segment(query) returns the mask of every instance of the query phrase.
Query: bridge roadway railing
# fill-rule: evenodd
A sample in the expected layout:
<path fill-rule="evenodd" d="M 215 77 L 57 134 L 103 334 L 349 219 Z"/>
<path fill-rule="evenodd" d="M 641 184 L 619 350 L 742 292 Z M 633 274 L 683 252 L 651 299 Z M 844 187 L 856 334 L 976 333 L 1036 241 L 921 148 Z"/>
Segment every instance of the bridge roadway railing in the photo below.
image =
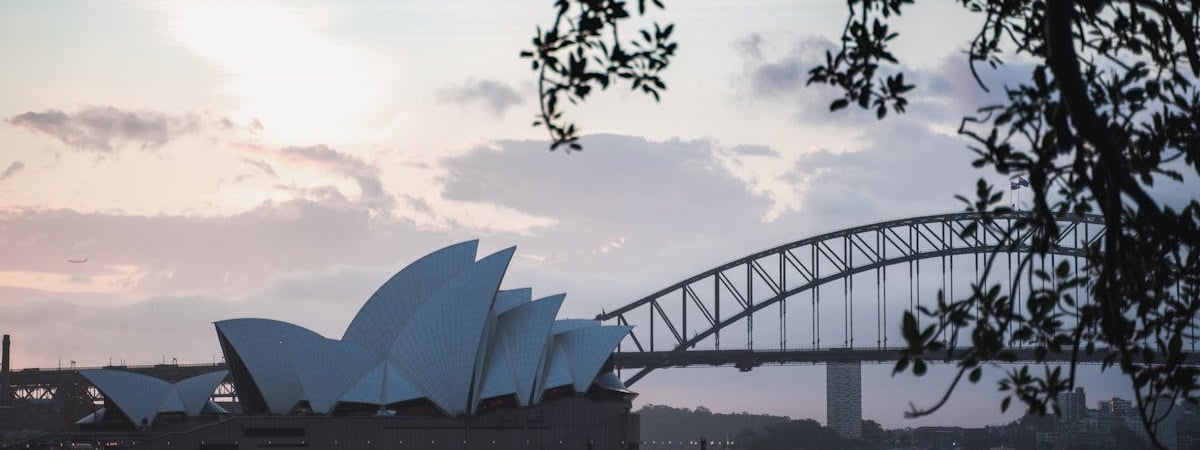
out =
<path fill-rule="evenodd" d="M 615 368 L 624 370 L 657 369 L 676 367 L 702 367 L 733 366 L 745 372 L 762 365 L 793 365 L 849 362 L 888 363 L 897 361 L 901 348 L 873 348 L 861 349 L 833 348 L 835 349 L 709 350 L 634 352 L 617 352 L 612 355 L 612 363 Z M 91 403 L 102 398 L 78 372 L 89 368 L 22 369 L 11 374 L 16 398 L 32 399 L 36 398 L 51 399 L 59 390 L 68 389 L 64 394 L 76 400 Z M 227 370 L 224 363 L 210 364 L 165 364 L 138 366 L 106 366 L 101 368 L 131 371 L 171 381 L 175 381 L 219 370 Z M 1078 363 L 1091 364 L 1102 363 L 1108 352 L 1102 348 L 1090 353 L 1080 353 L 1077 358 Z M 230 380 L 226 379 L 214 394 L 214 399 L 228 401 L 237 399 Z M 1011 350 L 1016 362 L 1038 362 L 1034 348 L 1016 348 Z M 1041 360 L 1050 363 L 1066 363 L 1071 360 L 1068 353 L 1046 353 Z M 955 362 L 957 357 L 944 355 L 927 357 L 929 362 Z M 1200 363 L 1196 354 L 1187 353 L 1184 359 L 1193 363 Z M 969 349 L 960 349 L 960 355 Z"/>
<path fill-rule="evenodd" d="M 658 369 L 676 367 L 732 366 L 744 371 L 763 365 L 795 365 L 854 362 L 873 363 L 890 363 L 898 360 L 902 348 L 876 348 L 854 349 L 838 348 L 834 349 L 734 350 L 690 350 L 685 352 L 667 351 L 614 353 L 611 360 L 614 367 L 622 370 L 645 369 Z M 1015 348 L 1010 350 L 1014 358 L 1000 363 L 1024 363 L 1039 362 L 1034 348 Z M 1103 349 L 1098 349 L 1092 353 L 1081 352 L 1075 360 L 1082 364 L 1101 364 L 1109 352 Z M 953 354 L 928 355 L 926 361 L 952 363 L 960 360 L 960 356 L 968 352 L 970 348 L 961 348 Z M 1071 354 L 1047 352 L 1039 361 L 1047 363 L 1068 363 L 1071 359 Z M 1196 362 L 1195 356 L 1189 353 L 1184 357 L 1190 361 Z"/>

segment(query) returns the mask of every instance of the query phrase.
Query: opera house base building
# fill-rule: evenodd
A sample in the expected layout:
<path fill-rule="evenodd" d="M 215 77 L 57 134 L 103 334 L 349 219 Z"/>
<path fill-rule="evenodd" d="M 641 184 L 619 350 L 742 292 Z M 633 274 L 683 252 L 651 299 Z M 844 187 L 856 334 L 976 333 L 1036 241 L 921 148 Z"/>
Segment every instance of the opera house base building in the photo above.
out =
<path fill-rule="evenodd" d="M 505 408 L 459 418 L 360 416 L 259 416 L 237 415 L 182 433 L 161 433 L 130 447 L 154 449 L 257 449 L 273 448 L 348 449 L 636 449 L 639 436 L 637 415 L 629 412 L 628 401 L 620 399 L 605 400 L 589 396 L 568 395 L 530 408 Z"/>
<path fill-rule="evenodd" d="M 500 290 L 500 284 L 514 251 L 513 247 L 476 260 L 477 241 L 469 241 L 441 249 L 417 260 L 390 278 L 366 301 L 339 339 L 323 336 L 299 326 L 265 318 L 240 318 L 215 322 L 215 333 L 226 362 L 223 368 L 170 382 L 119 368 L 77 371 L 102 399 L 102 406 L 75 422 L 70 431 L 8 444 L 14 448 L 260 449 L 265 448 L 364 449 L 638 449 L 640 434 L 638 416 L 631 412 L 634 394 L 623 386 L 607 362 L 630 327 L 606 326 L 592 320 L 556 319 L 565 295 L 533 299 L 531 288 Z M 224 383 L 232 387 L 234 402 L 214 403 L 213 392 Z"/>

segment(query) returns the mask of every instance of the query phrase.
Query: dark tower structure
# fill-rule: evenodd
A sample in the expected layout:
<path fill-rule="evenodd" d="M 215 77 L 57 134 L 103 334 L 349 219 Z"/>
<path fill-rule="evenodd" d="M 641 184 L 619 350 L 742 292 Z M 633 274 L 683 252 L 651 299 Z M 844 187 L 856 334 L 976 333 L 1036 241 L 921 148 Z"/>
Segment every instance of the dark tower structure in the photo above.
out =
<path fill-rule="evenodd" d="M 2 352 L 2 361 L 0 361 L 0 404 L 8 404 L 11 399 L 10 368 L 10 347 L 11 343 L 9 334 L 3 335 Z"/>

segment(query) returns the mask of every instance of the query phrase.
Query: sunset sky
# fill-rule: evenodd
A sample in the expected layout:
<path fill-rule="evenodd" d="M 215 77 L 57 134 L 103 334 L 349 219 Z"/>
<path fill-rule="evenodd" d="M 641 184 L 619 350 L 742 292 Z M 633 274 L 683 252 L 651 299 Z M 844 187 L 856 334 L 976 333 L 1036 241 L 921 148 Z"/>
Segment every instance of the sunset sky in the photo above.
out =
<path fill-rule="evenodd" d="M 669 87 L 660 104 L 620 88 L 602 93 L 571 113 L 588 134 L 581 153 L 548 152 L 544 130 L 529 127 L 537 107 L 534 75 L 518 56 L 537 26 L 553 19 L 551 1 L 205 1 L 16 1 L 0 4 L 0 157 L 0 331 L 14 335 L 14 367 L 96 366 L 110 363 L 209 362 L 221 358 L 211 322 L 250 315 L 285 320 L 337 338 L 358 308 L 389 275 L 426 252 L 477 237 L 484 252 L 518 246 L 505 287 L 533 286 L 536 296 L 567 292 L 561 317 L 591 317 L 697 273 L 761 249 L 853 225 L 963 209 L 952 195 L 970 192 L 979 176 L 1003 184 L 1005 176 L 973 170 L 964 140 L 954 134 L 961 116 L 990 101 L 971 79 L 962 51 L 978 21 L 949 2 L 906 8 L 895 47 L 916 85 L 909 114 L 880 122 L 864 111 L 827 112 L 832 91 L 803 85 L 807 71 L 835 41 L 844 21 L 845 2 L 691 0 L 670 2 L 659 18 L 676 22 L 680 52 L 665 76 Z M 640 402 L 824 419 L 824 367 L 761 368 L 744 375 L 731 368 L 658 371 L 635 386 Z M 950 378 L 945 367 L 916 382 L 908 374 L 891 379 L 889 365 L 864 367 L 864 416 L 892 427 L 928 424 L 977 425 L 1013 420 L 1015 412 L 1001 416 L 993 378 L 966 389 L 939 415 L 916 421 L 901 418 L 909 402 L 930 404 Z M 1123 378 L 1083 369 L 1090 400 L 1130 395 Z M 1027 76 L 1029 65 L 1014 59 L 1002 69 L 981 74 L 995 88 Z"/>

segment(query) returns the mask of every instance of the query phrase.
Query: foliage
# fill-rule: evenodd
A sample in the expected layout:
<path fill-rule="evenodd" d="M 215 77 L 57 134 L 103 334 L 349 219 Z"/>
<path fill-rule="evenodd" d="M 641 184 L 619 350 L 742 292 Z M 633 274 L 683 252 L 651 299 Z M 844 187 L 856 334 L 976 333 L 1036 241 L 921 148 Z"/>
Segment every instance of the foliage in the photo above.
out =
<path fill-rule="evenodd" d="M 986 283 L 991 264 L 966 298 L 946 299 L 939 294 L 937 306 L 906 314 L 901 326 L 907 345 L 894 371 L 923 375 L 927 359 L 950 353 L 961 357 L 956 378 L 933 407 L 909 411 L 915 417 L 940 409 L 963 377 L 978 383 L 987 364 L 1014 360 L 1013 347 L 1033 347 L 1040 359 L 1052 354 L 1104 353 L 1105 369 L 1116 367 L 1129 378 L 1144 426 L 1151 432 L 1176 400 L 1197 403 L 1197 368 L 1185 364 L 1185 345 L 1197 340 L 1195 321 L 1200 305 L 1200 204 L 1194 191 L 1180 204 L 1162 204 L 1149 193 L 1157 184 L 1195 182 L 1200 175 L 1200 44 L 1200 3 L 1165 0 L 1084 1 L 1056 0 L 957 0 L 963 9 L 984 19 L 966 54 L 973 74 L 980 63 L 996 68 L 1008 59 L 1033 62 L 1028 81 L 1004 88 L 1006 102 L 982 108 L 963 120 L 959 130 L 977 156 L 974 166 L 1028 179 L 1033 195 L 1032 208 L 1012 230 L 1012 248 L 999 249 L 990 259 L 1018 247 L 1027 248 L 1007 289 Z M 577 149 L 575 125 L 560 125 L 559 95 L 581 102 L 595 85 L 606 87 L 613 76 L 640 81 L 655 98 L 665 86 L 657 76 L 668 64 L 676 44 L 668 42 L 670 26 L 646 38 L 636 65 L 622 65 L 615 46 L 596 42 L 608 28 L 615 43 L 617 24 L 628 16 L 617 1 L 559 0 L 555 26 L 534 39 L 536 52 L 528 52 L 542 85 L 542 121 L 554 138 L 553 148 L 565 144 Z M 890 111 L 904 113 L 908 91 L 900 63 L 887 46 L 898 34 L 888 24 L 913 0 L 847 0 L 848 14 L 838 50 L 827 53 L 824 63 L 810 70 L 808 82 L 836 86 L 844 94 L 830 104 L 831 111 L 853 106 L 874 110 L 880 120 Z M 990 366 L 1003 371 L 1001 409 L 1007 409 L 1015 398 L 1033 413 L 1056 412 L 1055 395 L 1074 388 L 1076 363 L 1059 367 L 1043 364 Z M 1032 263 L 1047 253 L 1059 235 L 1058 216 L 1095 212 L 1103 215 L 1106 231 L 1080 268 L 1064 264 L 1042 271 Z M 1005 212 L 1002 189 L 980 179 L 974 199 L 960 198 L 986 222 L 993 214 Z M 583 11 L 566 34 L 558 28 L 568 11 Z M 581 60 L 600 61 L 603 70 L 586 71 Z M 1024 302 L 1007 294 L 1026 282 Z M 568 47 L 571 52 L 566 67 L 558 61 Z M 1075 298 L 1076 288 L 1085 288 L 1089 298 Z"/>
<path fill-rule="evenodd" d="M 663 405 L 646 405 L 637 411 L 640 417 L 642 440 L 647 441 L 694 441 L 704 438 L 714 441 L 734 440 L 740 431 L 745 430 L 752 432 L 760 430 L 769 425 L 786 422 L 788 417 L 753 414 L 733 414 L 713 413 L 703 406 L 692 410 L 685 408 L 675 408 Z"/>
<path fill-rule="evenodd" d="M 842 437 L 835 432 L 823 426 L 811 419 L 804 419 L 784 422 L 771 425 L 754 434 L 743 436 L 746 440 L 738 442 L 739 447 L 751 450 L 791 449 L 843 449 L 860 447 L 861 443 Z"/>
<path fill-rule="evenodd" d="M 1195 10 L 1173 2 L 1100 2 L 1077 4 L 1067 1 L 961 1 L 970 11 L 985 15 L 985 23 L 967 51 L 971 63 L 1001 64 L 1000 55 L 1007 51 L 1034 61 L 1029 81 L 1005 89 L 1007 103 L 985 107 L 963 121 L 959 131 L 971 141 L 977 167 L 993 167 L 1000 173 L 1027 176 L 1034 194 L 1032 210 L 1014 230 L 1013 242 L 1031 246 L 1012 284 L 1027 280 L 1030 294 L 1022 306 L 996 286 L 977 282 L 970 298 L 945 301 L 920 313 L 938 322 L 919 330 L 912 315 L 905 316 L 903 330 L 908 346 L 896 369 L 921 375 L 923 359 L 932 352 L 958 350 L 964 355 L 955 383 L 966 373 L 971 383 L 980 380 L 983 361 L 1012 360 L 1012 346 L 1032 346 L 1040 357 L 1053 353 L 1105 352 L 1105 368 L 1115 365 L 1129 377 L 1143 421 L 1151 432 L 1178 398 L 1195 403 L 1197 368 L 1184 365 L 1184 343 L 1195 341 L 1200 265 L 1194 246 L 1200 242 L 1200 205 L 1195 196 L 1183 207 L 1161 205 L 1147 192 L 1156 183 L 1200 176 L 1200 93 L 1194 84 L 1200 70 L 1195 34 L 1200 31 Z M 1036 414 L 1056 410 L 1053 400 L 1058 393 L 1074 388 L 1076 364 L 1069 364 L 1066 374 L 1058 367 L 1045 366 L 1040 374 L 1026 366 L 1008 366 L 1000 383 L 1005 410 L 1015 397 Z M 1081 273 L 1065 262 L 1047 272 L 1031 263 L 1049 251 L 1060 233 L 1055 217 L 1097 211 L 1105 218 L 1105 238 L 1091 249 Z M 967 208 L 985 214 L 1002 210 L 995 188 L 980 180 L 976 201 Z M 971 347 L 955 350 L 960 330 L 967 330 Z M 942 406 L 945 397 L 931 408 L 911 410 L 910 415 L 924 415 Z M 1087 287 L 1092 299 L 1074 297 L 1076 287 Z M 1039 289 L 1033 281 L 1057 281 Z"/>
<path fill-rule="evenodd" d="M 885 430 L 882 427 L 878 422 L 868 419 L 864 419 L 861 423 L 862 440 L 866 442 L 875 443 L 884 442 L 886 438 Z"/>
<path fill-rule="evenodd" d="M 555 5 L 557 13 L 552 26 L 544 31 L 539 27 L 532 43 L 534 49 L 521 51 L 521 57 L 531 59 L 532 69 L 538 72 L 539 103 L 540 111 L 534 126 L 545 126 L 553 140 L 551 151 L 566 144 L 568 150 L 580 150 L 578 130 L 574 124 L 565 121 L 559 103 L 563 97 L 573 104 L 583 101 L 598 87 L 602 90 L 617 82 L 628 82 L 631 90 L 640 91 L 659 100 L 659 91 L 667 89 L 659 75 L 668 65 L 678 45 L 670 40 L 674 24 L 663 26 L 654 22 L 652 28 L 640 29 L 634 39 L 622 40 L 619 33 L 621 24 L 632 18 L 624 0 L 556 0 Z M 638 15 L 646 15 L 646 0 L 638 0 Z M 649 0 L 659 9 L 664 8 L 660 0 Z"/>

